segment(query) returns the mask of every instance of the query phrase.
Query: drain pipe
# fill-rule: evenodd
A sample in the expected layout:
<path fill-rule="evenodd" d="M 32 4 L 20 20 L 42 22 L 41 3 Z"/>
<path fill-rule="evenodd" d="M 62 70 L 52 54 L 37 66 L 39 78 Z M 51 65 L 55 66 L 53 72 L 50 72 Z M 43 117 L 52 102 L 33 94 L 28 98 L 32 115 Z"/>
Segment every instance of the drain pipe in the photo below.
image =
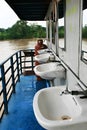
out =
<path fill-rule="evenodd" d="M 51 80 L 50 81 L 50 87 L 54 87 L 55 86 L 54 81 L 54 79 L 53 79 Z"/>

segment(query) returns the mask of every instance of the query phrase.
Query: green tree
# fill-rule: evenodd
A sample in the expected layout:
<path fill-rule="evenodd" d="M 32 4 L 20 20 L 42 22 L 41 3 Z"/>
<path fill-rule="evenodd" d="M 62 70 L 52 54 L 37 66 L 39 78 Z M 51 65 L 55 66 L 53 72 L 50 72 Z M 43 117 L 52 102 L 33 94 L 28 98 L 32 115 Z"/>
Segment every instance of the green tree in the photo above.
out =
<path fill-rule="evenodd" d="M 60 26 L 58 29 L 59 34 L 59 38 L 64 38 L 64 26 Z"/>
<path fill-rule="evenodd" d="M 28 25 L 26 21 L 20 20 L 21 21 L 17 21 L 11 28 L 5 29 L 0 29 L 0 40 L 9 39 L 18 39 L 33 38 L 45 38 L 46 36 L 46 28 L 39 25 L 34 24 Z"/>
<path fill-rule="evenodd" d="M 18 22 L 14 25 L 12 27 L 9 31 L 9 37 L 11 37 L 13 39 L 17 39 L 24 38 L 28 37 L 28 27 L 27 22 L 23 21 L 16 21 Z"/>
<path fill-rule="evenodd" d="M 82 38 L 87 38 L 87 25 L 83 27 L 82 32 Z"/>

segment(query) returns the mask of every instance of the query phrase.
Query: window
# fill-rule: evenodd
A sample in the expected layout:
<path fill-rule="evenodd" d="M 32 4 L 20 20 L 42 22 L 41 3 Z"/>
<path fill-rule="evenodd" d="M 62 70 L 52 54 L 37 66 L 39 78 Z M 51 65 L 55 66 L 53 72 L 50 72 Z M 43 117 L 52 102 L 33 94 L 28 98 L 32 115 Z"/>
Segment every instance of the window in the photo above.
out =
<path fill-rule="evenodd" d="M 59 47 L 61 48 L 65 48 L 64 41 L 64 18 L 62 18 L 58 20 L 58 31 L 59 43 Z"/>
<path fill-rule="evenodd" d="M 83 61 L 87 63 L 87 8 L 84 10 L 83 10 L 82 14 L 83 12 L 83 18 L 82 31 L 82 51 L 81 49 L 82 53 L 82 56 L 81 57 Z M 83 8 L 84 8 L 84 7 L 83 6 Z"/>
<path fill-rule="evenodd" d="M 59 48 L 65 49 L 65 42 L 64 41 L 65 37 L 64 39 L 65 35 L 65 28 L 64 23 L 65 25 L 64 18 L 64 11 L 65 5 L 64 7 L 65 2 L 64 4 L 65 1 L 61 0 L 58 5 L 58 32 L 59 44 Z"/>

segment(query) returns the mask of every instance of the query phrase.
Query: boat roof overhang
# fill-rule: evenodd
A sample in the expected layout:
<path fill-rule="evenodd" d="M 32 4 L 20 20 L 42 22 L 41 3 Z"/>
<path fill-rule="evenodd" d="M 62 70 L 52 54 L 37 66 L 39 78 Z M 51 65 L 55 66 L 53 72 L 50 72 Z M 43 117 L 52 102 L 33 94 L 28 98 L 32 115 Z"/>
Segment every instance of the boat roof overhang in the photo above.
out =
<path fill-rule="evenodd" d="M 50 7 L 51 5 L 52 7 L 53 2 L 57 0 L 5 0 L 10 6 L 18 16 L 21 20 L 36 21 L 41 21 L 46 20 L 46 15 L 48 14 Z M 64 5 L 63 7 L 64 2 L 63 1 L 65 0 L 58 0 L 56 1 L 60 1 L 59 4 L 59 18 L 62 18 L 64 14 L 63 12 L 65 11 L 63 11 L 64 7 L 63 9 Z M 87 0 L 83 0 L 83 9 L 86 9 L 87 7 Z"/>
<path fill-rule="evenodd" d="M 46 20 L 46 15 L 48 14 L 49 10 L 53 3 L 53 2 L 57 1 L 55 0 L 5 0 L 10 6 L 21 20 L 37 21 L 42 21 Z M 64 15 L 63 14 L 62 11 L 63 13 L 62 9 L 63 5 L 62 7 L 63 2 L 61 2 L 60 6 L 61 10 L 60 12 L 60 16 Z M 60 0 L 56 0 L 58 1 L 60 1 Z"/>
<path fill-rule="evenodd" d="M 10 6 L 14 11 L 20 19 L 25 20 L 34 21 L 38 20 L 36 21 L 43 21 L 44 19 L 50 4 L 51 0 L 5 0 Z"/>

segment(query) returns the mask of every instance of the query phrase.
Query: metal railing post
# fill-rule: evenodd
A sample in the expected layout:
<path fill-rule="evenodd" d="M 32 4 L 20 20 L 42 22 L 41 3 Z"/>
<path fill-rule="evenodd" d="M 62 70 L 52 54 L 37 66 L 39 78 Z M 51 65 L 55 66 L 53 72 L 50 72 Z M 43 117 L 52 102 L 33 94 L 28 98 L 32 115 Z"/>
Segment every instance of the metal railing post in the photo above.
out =
<path fill-rule="evenodd" d="M 32 60 L 34 60 L 33 55 L 31 55 L 31 59 L 32 69 L 33 72 L 34 65 L 34 61 Z M 33 50 L 30 51 L 33 52 Z"/>
<path fill-rule="evenodd" d="M 21 51 L 19 53 L 20 61 L 20 65 L 21 75 L 22 73 L 22 64 L 21 55 Z"/>
<path fill-rule="evenodd" d="M 11 67 L 12 79 L 13 91 L 14 94 L 15 92 L 15 83 L 14 74 L 14 70 L 13 61 L 13 57 L 10 58 Z"/>
<path fill-rule="evenodd" d="M 17 51 L 16 55 L 17 67 L 17 69 L 18 81 L 20 81 L 19 69 L 19 65 L 18 58 L 18 53 Z"/>
<path fill-rule="evenodd" d="M 3 94 L 4 106 L 4 113 L 7 114 L 8 114 L 8 103 L 7 99 L 6 86 L 5 73 L 4 69 L 4 65 L 2 63 L 1 68 L 1 72 L 2 82 Z"/>
<path fill-rule="evenodd" d="M 32 66 L 32 72 L 33 70 L 33 56 L 31 56 L 31 60 Z"/>

